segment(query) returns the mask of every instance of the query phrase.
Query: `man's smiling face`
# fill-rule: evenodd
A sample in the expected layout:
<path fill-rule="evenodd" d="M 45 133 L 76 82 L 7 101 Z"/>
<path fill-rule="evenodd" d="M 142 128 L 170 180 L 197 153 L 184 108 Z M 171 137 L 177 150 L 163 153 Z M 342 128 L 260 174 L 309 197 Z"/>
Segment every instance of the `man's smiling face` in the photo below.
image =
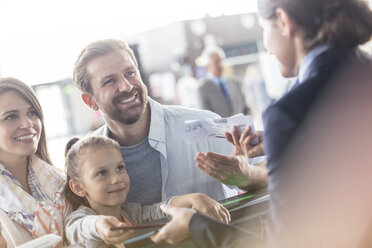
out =
<path fill-rule="evenodd" d="M 127 52 L 124 50 L 117 50 L 104 56 L 98 57 L 89 62 L 87 66 L 87 70 L 89 77 L 93 93 L 83 93 L 91 99 L 89 106 L 95 110 L 100 110 L 106 118 L 126 124 L 133 124 L 142 116 L 146 108 L 147 102 L 147 89 L 140 77 L 139 71 L 134 62 Z"/>

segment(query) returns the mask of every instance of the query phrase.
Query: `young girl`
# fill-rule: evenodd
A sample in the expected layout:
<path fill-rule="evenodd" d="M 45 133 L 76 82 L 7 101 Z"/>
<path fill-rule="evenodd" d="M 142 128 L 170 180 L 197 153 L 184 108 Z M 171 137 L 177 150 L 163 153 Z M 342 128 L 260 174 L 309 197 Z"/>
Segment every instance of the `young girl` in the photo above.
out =
<path fill-rule="evenodd" d="M 90 136 L 80 140 L 76 138 L 71 139 L 66 146 L 66 155 L 67 177 L 65 192 L 66 197 L 71 203 L 75 211 L 66 217 L 66 235 L 68 240 L 71 244 L 80 243 L 87 247 L 99 247 L 108 244 L 119 244 L 128 239 L 132 233 L 131 231 L 111 230 L 112 227 L 128 226 L 148 222 L 157 219 L 167 217 L 160 209 L 160 203 L 149 206 L 142 206 L 136 203 L 128 203 L 124 204 L 129 190 L 130 182 L 120 150 L 119 144 L 115 141 L 103 136 Z M 188 194 L 181 196 L 177 196 L 167 200 L 166 203 L 175 206 L 189 207 L 208 214 L 222 221 L 227 222 L 231 219 L 227 210 L 217 202 L 202 194 Z"/>

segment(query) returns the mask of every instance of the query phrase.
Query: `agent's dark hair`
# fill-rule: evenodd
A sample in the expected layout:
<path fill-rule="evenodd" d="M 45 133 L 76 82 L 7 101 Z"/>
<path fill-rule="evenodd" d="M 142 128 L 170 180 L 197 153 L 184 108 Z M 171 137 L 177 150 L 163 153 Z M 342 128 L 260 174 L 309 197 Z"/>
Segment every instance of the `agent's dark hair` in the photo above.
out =
<path fill-rule="evenodd" d="M 372 12 L 367 3 L 361 0 L 258 0 L 258 7 L 260 16 L 265 19 L 272 19 L 276 18 L 275 12 L 277 8 L 281 8 L 285 10 L 294 21 L 304 32 L 305 48 L 308 51 L 320 44 L 328 43 L 343 47 L 354 48 L 369 41 L 372 35 Z"/>
<path fill-rule="evenodd" d="M 52 165 L 52 164 L 47 147 L 43 112 L 40 104 L 37 98 L 35 93 L 32 88 L 21 81 L 17 79 L 13 78 L 0 78 L 0 94 L 7 92 L 12 91 L 16 92 L 18 94 L 33 107 L 37 114 L 40 120 L 42 128 L 41 127 L 41 132 L 37 150 L 35 154 L 40 158 L 45 161 L 49 164 Z"/>
<path fill-rule="evenodd" d="M 121 40 L 109 39 L 104 40 L 99 40 L 89 44 L 81 51 L 74 65 L 73 78 L 76 86 L 83 92 L 92 94 L 93 92 L 92 88 L 90 84 L 90 80 L 89 75 L 87 70 L 87 66 L 89 62 L 98 57 L 104 56 L 112 52 L 122 50 L 127 52 L 133 61 L 136 67 L 138 67 L 138 63 L 132 50 L 127 43 Z"/>
<path fill-rule="evenodd" d="M 65 156 L 66 158 L 65 163 L 67 174 L 66 182 L 64 190 L 64 194 L 66 198 L 71 204 L 74 211 L 81 205 L 85 206 L 90 207 L 88 200 L 84 197 L 81 197 L 75 194 L 71 189 L 69 185 L 70 180 L 79 180 L 81 177 L 82 162 L 89 152 L 93 152 L 97 149 L 105 147 L 106 148 L 117 149 L 120 153 L 120 145 L 115 141 L 107 137 L 94 135 L 95 136 L 87 136 L 80 139 L 75 137 L 69 140 L 65 148 Z"/>

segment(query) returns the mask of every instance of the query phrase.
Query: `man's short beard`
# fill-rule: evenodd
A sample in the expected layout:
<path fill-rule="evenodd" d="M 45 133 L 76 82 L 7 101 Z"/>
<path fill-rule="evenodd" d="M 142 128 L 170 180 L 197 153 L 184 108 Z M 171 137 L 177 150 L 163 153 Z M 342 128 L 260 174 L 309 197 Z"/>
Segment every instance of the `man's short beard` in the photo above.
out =
<path fill-rule="evenodd" d="M 125 116 L 122 116 L 117 119 L 117 121 L 121 122 L 121 123 L 129 125 L 132 124 L 136 123 L 140 118 L 143 113 L 139 113 L 138 115 L 130 117 L 131 118 L 125 118 Z"/>
<path fill-rule="evenodd" d="M 133 124 L 137 122 L 141 117 L 145 111 L 148 100 L 147 99 L 147 94 L 145 93 L 146 92 L 142 90 L 138 92 L 139 99 L 141 108 L 141 112 L 133 116 L 127 116 L 127 114 L 116 108 L 115 109 L 113 112 L 108 115 L 110 119 L 117 121 L 124 124 Z M 137 106 L 133 107 L 136 108 Z"/>

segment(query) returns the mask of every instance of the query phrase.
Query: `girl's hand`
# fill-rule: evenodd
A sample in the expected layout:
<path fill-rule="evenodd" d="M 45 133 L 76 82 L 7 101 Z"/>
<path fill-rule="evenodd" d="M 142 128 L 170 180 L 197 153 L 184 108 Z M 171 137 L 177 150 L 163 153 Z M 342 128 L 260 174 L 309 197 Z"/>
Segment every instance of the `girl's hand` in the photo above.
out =
<path fill-rule="evenodd" d="M 119 227 L 126 226 L 125 224 L 121 222 L 116 218 L 112 216 L 100 216 L 97 221 L 96 224 L 96 229 L 102 240 L 107 244 L 114 244 L 118 246 L 119 247 L 124 247 L 123 242 L 129 239 L 133 232 L 133 230 L 111 230 L 111 227 Z"/>
<path fill-rule="evenodd" d="M 262 131 L 258 131 L 254 134 L 250 134 L 251 132 L 251 127 L 249 126 L 245 129 L 239 137 L 238 132 L 238 130 L 236 126 L 234 126 L 232 131 L 230 135 L 230 133 L 225 133 L 225 136 L 227 140 L 235 146 L 235 150 L 233 155 L 244 155 L 250 158 L 253 157 L 260 156 L 264 155 L 263 141 L 262 137 L 263 133 Z M 255 139 L 259 140 L 257 144 L 252 145 L 252 141 Z"/>
<path fill-rule="evenodd" d="M 192 208 L 192 209 L 202 213 L 218 220 L 225 223 L 229 223 L 231 221 L 231 217 L 227 209 L 217 202 L 206 195 L 201 193 L 193 193 L 191 194 L 187 194 L 175 197 L 171 202 L 172 206 Z"/>

